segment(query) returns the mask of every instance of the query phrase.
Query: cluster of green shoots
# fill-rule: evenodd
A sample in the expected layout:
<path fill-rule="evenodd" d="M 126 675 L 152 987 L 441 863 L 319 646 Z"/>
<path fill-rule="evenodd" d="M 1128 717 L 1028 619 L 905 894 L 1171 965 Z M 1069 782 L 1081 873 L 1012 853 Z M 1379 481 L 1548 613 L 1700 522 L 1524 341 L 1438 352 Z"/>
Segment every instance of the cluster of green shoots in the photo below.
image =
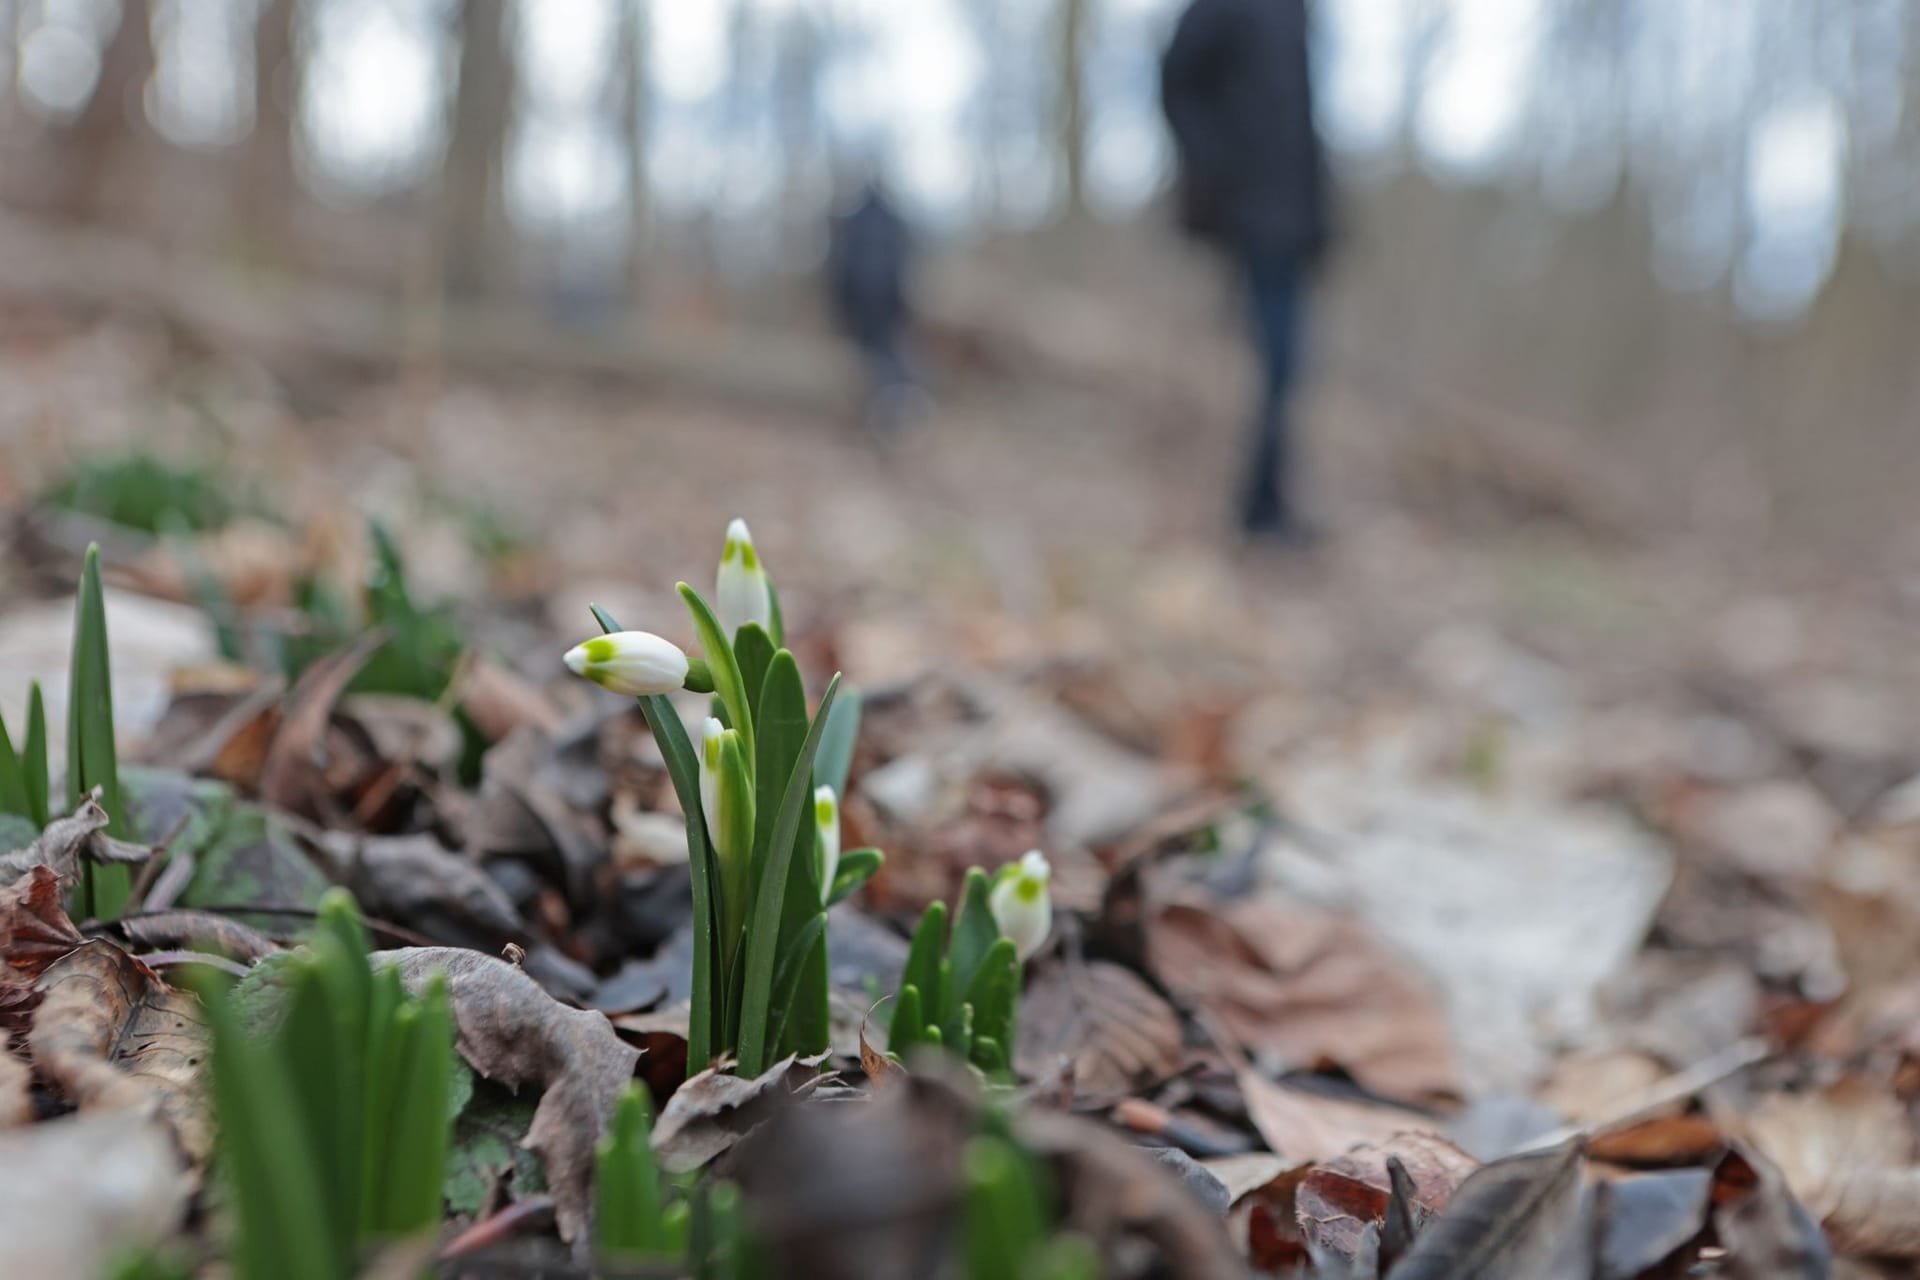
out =
<path fill-rule="evenodd" d="M 977 867 L 967 873 L 959 907 L 949 929 L 946 903 L 935 901 L 926 908 L 912 938 L 890 1025 L 888 1051 L 902 1059 L 919 1045 L 942 1047 L 994 1078 L 1010 1074 L 1022 972 L 1014 941 L 1003 936 L 990 910 L 988 877 Z"/>
<path fill-rule="evenodd" d="M 644 1087 L 635 1083 L 622 1092 L 609 1129 L 596 1150 L 596 1255 L 610 1265 L 666 1267 L 705 1280 L 730 1280 L 762 1274 L 764 1269 L 748 1232 L 739 1189 L 727 1181 L 675 1187 L 662 1174 L 650 1145 L 652 1111 Z"/>
<path fill-rule="evenodd" d="M 729 530 L 716 581 L 717 612 L 692 586 L 678 584 L 705 656 L 697 661 L 655 633 L 623 630 L 604 610 L 593 610 L 606 635 L 586 641 L 565 655 L 568 667 L 608 689 L 639 698 L 686 818 L 694 909 L 694 953 L 689 1054 L 697 1065 L 732 1057 L 743 1075 L 758 1075 L 783 1055 L 821 1053 L 829 1046 L 826 908 L 859 887 L 881 863 L 877 850 L 857 850 L 840 857 L 837 805 L 857 724 L 858 699 L 836 703 L 839 677 L 830 680 L 811 716 L 798 664 L 785 647 L 777 599 L 744 523 L 735 521 Z M 684 688 L 716 695 L 696 748 L 667 695 Z"/>
<path fill-rule="evenodd" d="M 108 834 L 130 838 L 118 774 L 108 656 L 107 624 L 97 545 L 87 548 L 77 595 L 69 678 L 65 812 L 72 812 L 96 788 L 109 819 Z M 26 730 L 18 750 L 0 719 L 0 812 L 23 820 L 43 829 L 53 817 L 45 710 L 38 682 L 31 686 Z M 71 912 L 81 919 L 114 920 L 126 910 L 131 892 L 131 874 L 127 866 L 82 863 Z"/>
<path fill-rule="evenodd" d="M 286 1007 L 278 1027 L 264 1036 L 250 1034 L 233 1002 L 223 993 L 207 992 L 213 1044 L 213 1099 L 218 1120 L 219 1150 L 237 1227 L 231 1265 L 240 1280 L 340 1280 L 360 1274 L 366 1251 L 383 1243 L 434 1232 L 440 1225 L 448 1142 L 453 1027 L 444 978 L 437 975 L 418 997 L 406 994 L 396 969 L 370 967 L 368 936 L 348 893 L 335 888 L 322 901 L 314 934 L 285 964 Z"/>
<path fill-rule="evenodd" d="M 1056 1230 L 1052 1187 L 1042 1163 L 1019 1146 L 990 1115 L 986 1131 L 970 1139 L 962 1157 L 965 1192 L 963 1244 L 964 1274 L 968 1280 L 1093 1280 L 1101 1273 L 1098 1253 L 1084 1236 Z"/>

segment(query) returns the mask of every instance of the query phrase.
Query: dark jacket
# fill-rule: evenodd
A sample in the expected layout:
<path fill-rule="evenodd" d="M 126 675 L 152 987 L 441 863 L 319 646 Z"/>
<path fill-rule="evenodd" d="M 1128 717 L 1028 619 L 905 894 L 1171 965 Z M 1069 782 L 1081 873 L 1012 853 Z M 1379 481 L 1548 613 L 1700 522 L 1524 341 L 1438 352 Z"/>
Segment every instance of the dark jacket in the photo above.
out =
<path fill-rule="evenodd" d="M 906 223 L 879 189 L 870 186 L 851 210 L 835 218 L 831 228 L 827 267 L 828 282 L 837 321 L 845 332 L 863 346 L 880 347 L 890 344 L 907 320 L 907 277 L 911 265 L 912 247 Z"/>
<path fill-rule="evenodd" d="M 1180 20 L 1162 62 L 1162 102 L 1180 156 L 1182 221 L 1189 231 L 1241 256 L 1288 265 L 1308 264 L 1324 251 L 1329 233 L 1324 151 L 1314 127 L 1308 49 L 1306 0 L 1193 0 Z"/>

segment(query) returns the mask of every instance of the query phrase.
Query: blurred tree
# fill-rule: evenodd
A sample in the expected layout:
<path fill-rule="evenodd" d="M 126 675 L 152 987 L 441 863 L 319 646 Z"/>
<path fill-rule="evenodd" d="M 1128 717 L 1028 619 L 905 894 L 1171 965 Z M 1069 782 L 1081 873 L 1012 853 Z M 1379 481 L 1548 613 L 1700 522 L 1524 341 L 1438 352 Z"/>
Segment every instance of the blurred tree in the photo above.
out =
<path fill-rule="evenodd" d="M 1059 0 L 1056 34 L 1056 80 L 1057 88 L 1055 134 L 1064 181 L 1064 214 L 1075 218 L 1086 210 L 1085 189 L 1088 132 L 1087 89 L 1085 81 L 1085 46 L 1091 0 Z"/>
<path fill-rule="evenodd" d="M 448 298 L 476 298 L 496 291 L 503 283 L 500 225 L 503 213 L 503 176 L 515 88 L 514 65 L 507 23 L 509 0 L 467 0 L 455 9 L 458 68 L 450 134 L 441 177 L 442 287 Z"/>
<path fill-rule="evenodd" d="M 111 218 L 118 196 L 113 181 L 133 148 L 147 135 L 142 97 L 155 67 L 149 0 L 121 0 L 119 16 L 101 56 L 99 75 L 90 98 L 71 121 L 58 129 L 55 148 L 63 163 L 55 210 L 72 218 L 91 221 Z"/>
<path fill-rule="evenodd" d="M 611 83 L 613 108 L 623 145 L 629 178 L 628 201 L 627 275 L 631 291 L 638 295 L 646 271 L 651 209 L 648 170 L 651 105 L 647 71 L 651 46 L 651 33 L 648 0 L 620 0 L 616 33 L 617 46 Z"/>
<path fill-rule="evenodd" d="M 283 242 L 299 190 L 293 150 L 303 65 L 299 34 L 302 6 L 298 0 L 265 0 L 257 14 L 253 40 L 254 60 L 254 117 L 244 162 L 243 221 L 257 252 Z"/>

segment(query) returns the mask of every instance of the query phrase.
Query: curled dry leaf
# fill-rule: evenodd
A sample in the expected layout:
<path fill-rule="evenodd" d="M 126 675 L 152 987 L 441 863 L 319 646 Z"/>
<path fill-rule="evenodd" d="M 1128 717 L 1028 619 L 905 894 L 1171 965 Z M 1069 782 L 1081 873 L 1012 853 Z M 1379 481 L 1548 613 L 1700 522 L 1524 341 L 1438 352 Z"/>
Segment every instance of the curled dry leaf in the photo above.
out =
<path fill-rule="evenodd" d="M 1502 1159 L 1482 1167 L 1458 1188 L 1445 1215 L 1428 1225 L 1393 1272 L 1393 1280 L 1446 1280 L 1469 1276 L 1482 1280 L 1585 1280 L 1590 1276 L 1592 1245 L 1583 1180 L 1584 1146 L 1577 1138 L 1557 1147 Z"/>
<path fill-rule="evenodd" d="M 874 1047 L 870 1042 L 867 1034 L 869 1017 L 863 1017 L 859 1034 L 859 1056 L 864 1073 L 876 1091 L 891 1087 L 905 1078 L 907 1070 L 883 1051 Z"/>
<path fill-rule="evenodd" d="M 62 884 L 52 866 L 37 865 L 25 876 L 0 891 L 0 959 L 4 959 L 6 971 L 0 974 L 0 987 L 12 983 L 29 983 L 38 978 L 50 963 L 80 946 L 86 940 L 67 915 L 62 904 Z"/>
<path fill-rule="evenodd" d="M 106 1276 L 114 1259 L 160 1244 L 180 1229 L 194 1184 L 164 1123 L 147 1113 L 119 1111 L 70 1116 L 0 1132 L 0 1168 L 10 1171 L 5 1195 L 0 1196 L 0 1239 L 5 1241 L 4 1273 L 13 1278 Z"/>
<path fill-rule="evenodd" d="M 1744 1120 L 1753 1143 L 1776 1163 L 1789 1188 L 1821 1223 L 1835 1248 L 1843 1253 L 1900 1258 L 1920 1257 L 1920 1167 L 1905 1107 L 1892 1095 L 1850 1079 L 1819 1093 L 1768 1095 Z"/>
<path fill-rule="evenodd" d="M 1827 1280 L 1832 1266 L 1831 1250 L 1816 1221 L 1794 1197 L 1779 1169 L 1751 1145 L 1735 1142 L 1714 1169 L 1711 1193 L 1715 1233 L 1726 1251 L 1719 1273 L 1729 1280 Z"/>
<path fill-rule="evenodd" d="M 1086 963 L 1060 961 L 1039 969 L 1022 996 L 1016 1047 L 1019 1073 L 1030 1078 L 1045 1076 L 1064 1057 L 1070 1065 L 1076 1093 L 1098 1097 L 1120 1096 L 1175 1074 L 1182 1061 L 1182 1028 L 1177 1012 L 1137 975 L 1118 965 L 1102 961 Z"/>
<path fill-rule="evenodd" d="M 341 880 L 369 913 L 386 919 L 403 920 L 432 939 L 489 950 L 526 935 L 525 924 L 505 891 L 476 864 L 441 845 L 435 837 L 424 834 L 359 839 L 345 833 L 329 832 L 318 835 L 334 861 Z"/>
<path fill-rule="evenodd" d="M 198 1001 L 168 986 L 137 959 L 108 942 L 95 939 L 48 967 L 37 985 L 43 999 L 34 1016 L 29 1045 L 37 1072 L 71 1099 L 82 1112 L 157 1107 L 184 1152 L 197 1167 L 211 1150 L 212 1123 L 201 1076 L 208 1051 L 208 1033 Z"/>
<path fill-rule="evenodd" d="M 1385 1094 L 1416 1099 L 1456 1094 L 1460 1088 L 1450 1032 L 1432 990 L 1356 918 L 1289 907 L 1270 899 L 1214 904 L 1186 896 L 1165 904 L 1149 918 L 1146 930 L 1148 964 L 1156 979 L 1183 1004 L 1206 1012 L 1213 1022 L 1247 1048 L 1298 1064 L 1337 1063 L 1367 1087 Z"/>
<path fill-rule="evenodd" d="M 1397 1134 L 1382 1145 L 1364 1145 L 1308 1170 L 1295 1192 L 1295 1212 L 1307 1245 L 1351 1260 L 1360 1251 L 1362 1234 L 1369 1225 L 1384 1228 L 1394 1187 L 1389 1163 L 1397 1163 L 1409 1181 L 1412 1204 L 1431 1216 L 1444 1209 L 1458 1186 L 1479 1166 L 1472 1156 L 1435 1134 L 1413 1132 Z"/>
<path fill-rule="evenodd" d="M 255 929 L 230 917 L 211 912 L 182 908 L 123 918 L 120 929 L 132 941 L 148 947 L 188 947 L 199 950 L 210 950 L 249 964 L 282 950 L 281 944 Z"/>
<path fill-rule="evenodd" d="M 542 1156 L 562 1237 L 569 1241 L 581 1239 L 591 1220 L 594 1149 L 612 1113 L 619 1093 L 632 1078 L 640 1052 L 620 1040 L 603 1014 L 568 1007 L 553 999 L 520 969 L 491 955 L 450 948 L 411 948 L 375 954 L 374 963 L 396 966 L 409 989 L 419 990 L 436 970 L 445 974 L 456 1025 L 458 1050 L 480 1075 L 513 1088 L 532 1082 L 545 1087 L 523 1145 Z"/>
<path fill-rule="evenodd" d="M 327 731 L 335 703 L 358 672 L 386 640 L 384 631 L 374 630 L 347 649 L 318 660 L 299 677 L 280 710 L 257 777 L 258 794 L 267 804 L 302 816 L 320 818 L 336 809 L 337 780 L 330 778 L 326 747 Z"/>
<path fill-rule="evenodd" d="M 152 847 L 114 838 L 105 834 L 108 816 L 95 796 L 89 796 L 74 813 L 51 822 L 34 843 L 25 848 L 0 856 L 0 884 L 9 884 L 28 874 L 36 866 L 47 865 L 64 881 L 71 881 L 78 873 L 78 862 L 135 864 L 147 860 L 153 853 Z"/>
<path fill-rule="evenodd" d="M 679 1174 L 700 1168 L 724 1152 L 791 1101 L 811 1093 L 820 1080 L 816 1070 L 824 1058 L 802 1059 L 789 1055 L 756 1078 L 746 1079 L 710 1068 L 690 1077 L 670 1098 L 653 1129 L 652 1144 L 664 1172 Z"/>

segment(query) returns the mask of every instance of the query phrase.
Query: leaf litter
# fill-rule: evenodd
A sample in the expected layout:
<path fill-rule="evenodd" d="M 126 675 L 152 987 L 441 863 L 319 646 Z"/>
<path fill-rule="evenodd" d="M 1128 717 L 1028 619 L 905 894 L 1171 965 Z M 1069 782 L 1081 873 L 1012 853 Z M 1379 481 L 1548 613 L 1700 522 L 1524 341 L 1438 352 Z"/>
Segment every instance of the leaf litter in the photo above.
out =
<path fill-rule="evenodd" d="M 541 611 L 570 621 L 548 631 L 481 595 L 469 603 L 477 637 L 442 703 L 352 690 L 378 634 L 290 673 L 174 680 L 166 666 L 213 669 L 203 647 L 158 655 L 123 703 L 149 763 L 127 772 L 136 828 L 108 837 L 88 812 L 0 842 L 0 1140 L 66 1191 L 0 1196 L 4 1242 L 59 1237 L 65 1275 L 94 1269 L 99 1241 L 206 1233 L 206 1105 L 187 993 L 159 978 L 200 950 L 270 973 L 307 930 L 321 887 L 347 884 L 409 982 L 447 970 L 461 1056 L 481 1079 L 460 1111 L 447 1234 L 471 1228 L 464 1255 L 583 1239 L 592 1217 L 593 1154 L 620 1090 L 638 1078 L 653 1095 L 662 1161 L 736 1176 L 774 1236 L 842 1275 L 916 1274 L 955 1220 L 962 1139 L 1002 1097 L 1055 1176 L 1063 1213 L 1115 1274 L 1366 1276 L 1809 1276 L 1920 1259 L 1913 1097 L 1920 1096 L 1920 913 L 1914 735 L 1872 690 L 1914 677 L 1860 657 L 1882 649 L 1876 619 L 1808 593 L 1769 601 L 1819 639 L 1761 671 L 1736 621 L 1648 614 L 1632 665 L 1603 637 L 1503 600 L 1494 562 L 1388 520 L 1328 554 L 1327 572 L 1278 583 L 1133 534 L 1083 506 L 1033 515 L 1040 582 L 1071 576 L 1075 525 L 1112 529 L 1124 566 L 1100 592 L 1022 617 L 914 541 L 868 548 L 857 598 L 829 573 L 848 537 L 768 490 L 770 523 L 792 538 L 791 643 L 811 672 L 841 666 L 866 687 L 869 722 L 851 753 L 848 842 L 884 846 L 888 865 L 834 920 L 836 1057 L 782 1063 L 755 1081 L 687 1069 L 685 818 L 636 714 L 553 678 L 555 637 L 575 627 L 598 564 L 556 537 Z M 1013 1080 L 986 1088 L 879 1050 L 910 921 L 974 862 L 991 871 L 1038 844 L 1057 867 L 1055 942 L 1026 973 Z M 62 892 L 82 860 L 141 862 L 146 901 L 117 925 L 69 919 Z M 288 599 L 293 576 L 327 571 L 324 539 L 268 529 L 242 580 L 245 600 Z M 678 550 L 709 511 L 669 493 L 620 517 L 622 544 Z M 109 1126 L 137 1193 L 127 1232 L 84 1178 Z M 57 670 L 0 642 L 0 698 Z M 1636 566 L 1672 600 L 1697 597 L 1678 563 Z M 180 591 L 179 577 L 131 567 L 109 579 Z M 349 428 L 376 440 L 405 417 L 390 407 Z M 686 439 L 674 464 L 698 476 L 712 444 Z M 0 617 L 41 629 L 65 609 L 20 607 Z M 1522 1121 L 1465 1135 L 1467 1118 L 1501 1111 Z M 862 500 L 838 474 L 820 478 L 838 500 Z M 147 607 L 115 586 L 116 619 Z"/>

